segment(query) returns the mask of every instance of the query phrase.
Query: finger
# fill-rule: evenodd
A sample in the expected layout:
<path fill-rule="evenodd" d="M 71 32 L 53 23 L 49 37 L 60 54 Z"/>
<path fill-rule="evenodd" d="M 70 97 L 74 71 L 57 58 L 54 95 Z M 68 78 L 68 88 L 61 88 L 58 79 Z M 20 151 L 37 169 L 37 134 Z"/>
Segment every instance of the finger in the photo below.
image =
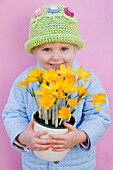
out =
<path fill-rule="evenodd" d="M 50 132 L 46 131 L 37 131 L 39 132 L 35 132 L 35 137 L 40 137 L 44 135 L 46 135 Z"/>
<path fill-rule="evenodd" d="M 47 150 L 53 146 L 49 145 L 37 145 L 35 150 L 40 151 Z"/>
<path fill-rule="evenodd" d="M 45 140 L 47 139 L 39 139 L 35 142 L 41 145 L 46 145 L 51 143 L 52 144 L 53 143 L 52 140 L 49 139 Z"/>
<path fill-rule="evenodd" d="M 61 149 L 52 149 L 52 151 L 59 152 L 67 150 L 68 149 L 63 148 Z"/>
<path fill-rule="evenodd" d="M 52 140 L 52 144 L 59 145 L 60 145 L 63 144 L 61 145 L 65 144 L 65 141 L 64 140 Z"/>
<path fill-rule="evenodd" d="M 34 119 L 32 119 L 29 123 L 27 129 L 32 130 L 33 130 L 34 124 Z"/>
<path fill-rule="evenodd" d="M 37 149 L 37 148 L 34 150 L 39 151 L 45 151 L 49 150 L 49 148 L 45 149 Z"/>
<path fill-rule="evenodd" d="M 68 131 L 72 131 L 76 128 L 74 126 L 68 123 L 64 123 L 64 125 L 67 129 L 68 127 Z"/>
<path fill-rule="evenodd" d="M 64 145 L 52 145 L 52 148 L 55 149 L 64 149 Z"/>
<path fill-rule="evenodd" d="M 55 134 L 50 134 L 49 137 L 56 140 L 65 140 L 66 139 L 66 135 L 64 134 L 58 135 L 60 134 L 54 135 Z"/>

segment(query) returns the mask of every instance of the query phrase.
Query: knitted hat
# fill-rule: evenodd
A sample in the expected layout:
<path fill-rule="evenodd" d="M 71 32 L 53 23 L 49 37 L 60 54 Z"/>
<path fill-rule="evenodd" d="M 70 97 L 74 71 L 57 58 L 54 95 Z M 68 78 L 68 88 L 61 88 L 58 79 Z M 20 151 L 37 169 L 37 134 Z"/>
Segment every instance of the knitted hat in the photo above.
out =
<path fill-rule="evenodd" d="M 80 49 L 84 46 L 84 42 L 79 36 L 79 32 L 78 27 L 77 20 L 71 8 L 63 6 L 58 4 L 54 5 L 48 4 L 50 5 L 46 5 L 41 8 L 38 8 L 34 13 L 31 18 L 29 32 L 29 39 L 25 44 L 25 48 L 27 52 L 33 54 L 32 52 L 32 48 L 47 42 L 65 42 L 74 44 L 78 46 L 78 49 Z"/>

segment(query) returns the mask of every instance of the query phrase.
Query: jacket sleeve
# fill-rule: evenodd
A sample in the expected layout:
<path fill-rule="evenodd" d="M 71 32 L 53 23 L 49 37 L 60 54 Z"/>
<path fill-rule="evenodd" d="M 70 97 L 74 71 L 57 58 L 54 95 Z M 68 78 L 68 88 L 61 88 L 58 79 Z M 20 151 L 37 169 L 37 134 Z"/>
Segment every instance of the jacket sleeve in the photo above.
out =
<path fill-rule="evenodd" d="M 13 143 L 15 138 L 16 138 L 16 136 L 25 130 L 28 125 L 28 117 L 26 113 L 25 101 L 24 98 L 23 93 L 23 89 L 22 87 L 18 87 L 14 86 L 17 85 L 20 80 L 21 82 L 20 78 L 16 78 L 16 79 L 11 89 L 7 103 L 4 110 L 2 114 L 4 124 L 7 132 L 10 139 L 10 141 L 15 150 L 19 151 L 20 152 L 24 152 L 14 147 Z"/>
<path fill-rule="evenodd" d="M 89 149 L 95 145 L 96 143 L 105 132 L 111 123 L 110 117 L 109 114 L 109 104 L 107 94 L 105 98 L 106 102 L 105 104 L 99 104 L 101 111 L 102 112 L 98 112 L 98 111 L 95 107 L 92 102 L 88 102 L 91 101 L 92 101 L 92 95 L 94 94 L 101 93 L 105 93 L 105 91 L 102 86 L 98 78 L 94 75 L 87 88 L 87 90 L 90 94 L 87 96 L 85 98 L 84 104 L 82 112 L 83 116 L 83 118 L 82 122 L 78 128 L 79 130 L 83 130 L 88 136 L 90 142 L 90 146 Z"/>

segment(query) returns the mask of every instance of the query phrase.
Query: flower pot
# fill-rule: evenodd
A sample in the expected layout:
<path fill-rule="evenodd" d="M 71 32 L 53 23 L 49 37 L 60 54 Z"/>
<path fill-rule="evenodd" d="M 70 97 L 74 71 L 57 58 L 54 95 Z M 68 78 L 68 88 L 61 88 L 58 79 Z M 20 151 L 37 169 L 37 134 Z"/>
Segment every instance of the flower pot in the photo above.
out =
<path fill-rule="evenodd" d="M 35 120 L 34 129 L 34 131 L 42 131 L 46 130 L 50 132 L 46 135 L 41 136 L 40 138 L 44 139 L 48 138 L 50 134 L 65 134 L 68 130 L 68 129 L 64 127 L 60 127 L 56 128 L 51 126 L 44 125 L 39 122 L 38 123 L 37 116 L 37 112 L 33 115 L 33 119 Z M 52 148 L 49 148 L 49 150 L 43 151 L 34 151 L 34 154 L 39 158 L 43 160 L 50 161 L 54 161 L 52 162 L 58 161 L 64 158 L 68 151 L 68 150 L 63 151 L 59 152 L 52 151 Z M 73 122 L 74 124 L 72 125 L 75 125 L 75 123 L 74 119 Z"/>

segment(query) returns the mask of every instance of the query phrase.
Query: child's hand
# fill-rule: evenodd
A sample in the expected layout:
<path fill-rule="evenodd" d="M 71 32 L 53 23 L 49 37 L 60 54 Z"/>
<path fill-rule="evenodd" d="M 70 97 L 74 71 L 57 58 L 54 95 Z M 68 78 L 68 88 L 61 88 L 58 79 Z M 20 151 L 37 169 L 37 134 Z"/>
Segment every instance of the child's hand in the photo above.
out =
<path fill-rule="evenodd" d="M 68 128 L 68 132 L 65 134 L 60 135 L 58 134 L 54 135 L 54 134 L 49 135 L 49 138 L 50 136 L 53 140 L 53 146 L 52 144 L 53 151 L 57 151 L 58 152 L 66 150 L 80 143 L 87 141 L 88 138 L 85 132 L 83 131 L 78 130 L 73 126 L 67 123 L 64 123 L 64 126 Z"/>
<path fill-rule="evenodd" d="M 28 126 L 25 131 L 18 135 L 18 137 L 16 139 L 21 143 L 27 146 L 31 149 L 33 150 L 40 151 L 48 150 L 51 146 L 52 139 L 48 138 L 49 139 L 40 139 L 41 136 L 44 135 L 48 134 L 48 131 L 44 131 L 36 132 L 33 130 L 34 123 L 34 119 L 33 119 L 29 122 Z"/>

